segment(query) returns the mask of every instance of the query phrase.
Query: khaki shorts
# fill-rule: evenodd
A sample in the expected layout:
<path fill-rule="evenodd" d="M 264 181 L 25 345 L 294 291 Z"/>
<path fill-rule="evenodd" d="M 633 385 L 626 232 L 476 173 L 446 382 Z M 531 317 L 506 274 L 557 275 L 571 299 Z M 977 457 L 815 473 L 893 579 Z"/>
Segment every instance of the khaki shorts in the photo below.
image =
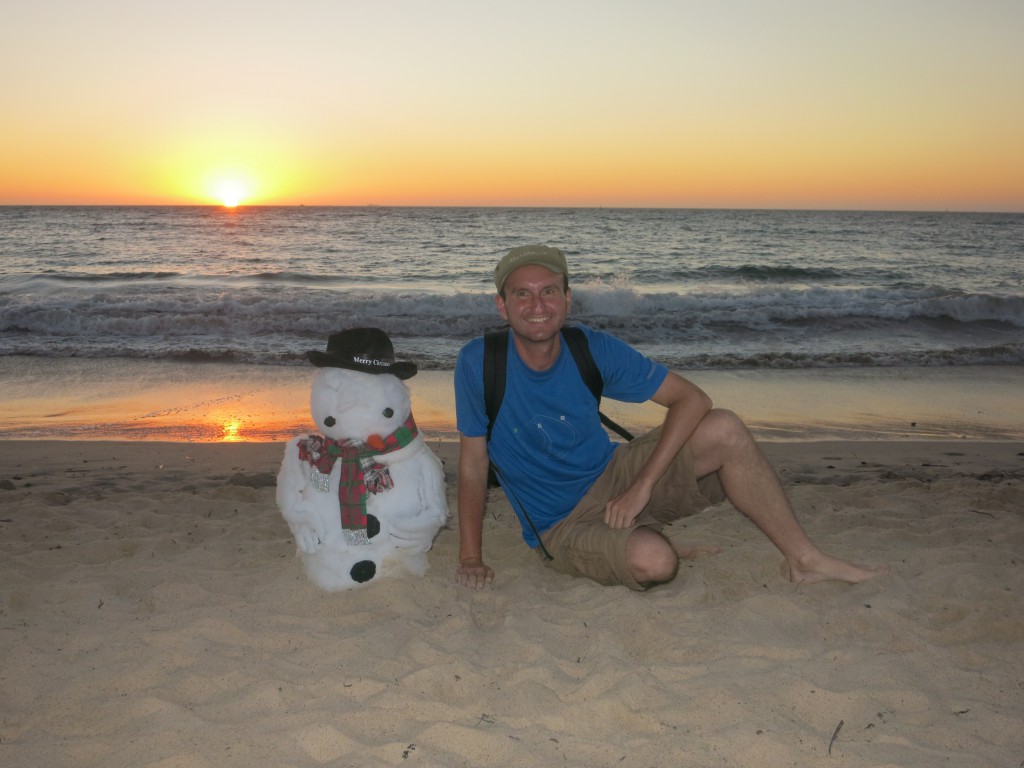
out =
<path fill-rule="evenodd" d="M 633 530 L 642 525 L 659 532 L 665 524 L 693 514 L 726 498 L 716 472 L 698 480 L 695 475 L 693 458 L 688 445 L 684 445 L 653 489 L 650 502 L 629 528 L 611 529 L 604 521 L 605 507 L 608 501 L 623 492 L 631 483 L 655 446 L 661 429 L 656 429 L 617 448 L 609 465 L 567 517 L 542 534 L 541 539 L 553 559 L 544 562 L 559 572 L 586 577 L 604 585 L 624 585 L 638 591 L 647 588 L 633 578 L 626 560 L 626 543 Z"/>

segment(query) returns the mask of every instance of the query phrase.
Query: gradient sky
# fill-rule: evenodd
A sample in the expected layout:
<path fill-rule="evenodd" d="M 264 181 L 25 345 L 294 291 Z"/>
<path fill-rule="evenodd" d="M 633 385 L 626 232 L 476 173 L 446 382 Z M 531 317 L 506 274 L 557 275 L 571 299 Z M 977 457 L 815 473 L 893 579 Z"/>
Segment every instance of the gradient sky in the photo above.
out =
<path fill-rule="evenodd" d="M 825 0 L 621 0 L 522 0 L 516 3 L 453 0 L 248 2 L 43 0 L 7 6 L 0 25 L 0 204 L 159 204 L 218 202 L 222 182 L 240 184 L 242 201 L 257 204 L 541 205 L 905 209 L 1024 211 L 1024 3 L 1019 0 L 888 0 L 836 3 Z"/>

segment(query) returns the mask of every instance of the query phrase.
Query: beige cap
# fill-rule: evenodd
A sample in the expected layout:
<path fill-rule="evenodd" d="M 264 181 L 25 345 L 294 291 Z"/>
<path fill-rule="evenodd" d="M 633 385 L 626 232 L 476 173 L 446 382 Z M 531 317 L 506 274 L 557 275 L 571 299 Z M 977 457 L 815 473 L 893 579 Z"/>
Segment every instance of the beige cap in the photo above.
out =
<path fill-rule="evenodd" d="M 495 283 L 498 293 L 502 292 L 505 282 L 512 271 L 520 267 L 530 265 L 536 265 L 544 267 L 555 273 L 564 275 L 568 280 L 568 268 L 564 254 L 560 249 L 539 244 L 516 247 L 509 251 L 499 262 L 495 269 Z"/>

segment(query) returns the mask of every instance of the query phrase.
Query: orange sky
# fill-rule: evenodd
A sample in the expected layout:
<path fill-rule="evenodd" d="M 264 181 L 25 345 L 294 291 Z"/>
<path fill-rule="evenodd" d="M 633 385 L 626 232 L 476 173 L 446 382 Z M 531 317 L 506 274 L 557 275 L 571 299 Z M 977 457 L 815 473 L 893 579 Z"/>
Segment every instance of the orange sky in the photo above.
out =
<path fill-rule="evenodd" d="M 7 9 L 0 39 L 4 117 L 0 122 L 0 204 L 165 204 L 220 202 L 219 184 L 229 180 L 242 189 L 240 201 L 255 204 L 547 205 L 920 209 L 1024 211 L 1024 4 L 1016 0 L 865 2 L 708 2 L 528 0 L 501 8 L 478 2 L 261 2 L 81 3 L 67 1 Z"/>

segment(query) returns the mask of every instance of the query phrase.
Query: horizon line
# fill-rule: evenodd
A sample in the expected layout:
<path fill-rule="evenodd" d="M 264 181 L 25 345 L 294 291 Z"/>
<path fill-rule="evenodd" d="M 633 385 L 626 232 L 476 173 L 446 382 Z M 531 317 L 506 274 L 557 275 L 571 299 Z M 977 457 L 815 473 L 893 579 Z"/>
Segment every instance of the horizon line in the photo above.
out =
<path fill-rule="evenodd" d="M 845 213 L 986 214 L 1024 215 L 1024 208 L 1020 209 L 902 208 L 857 208 L 741 206 L 684 206 L 662 205 L 588 205 L 468 204 L 387 204 L 365 203 L 361 204 L 341 203 L 263 203 L 228 206 L 218 203 L 0 203 L 0 208 L 205 208 L 236 212 L 247 209 L 278 208 L 417 209 L 457 209 L 592 210 L 654 210 L 677 211 L 719 211 Z"/>

